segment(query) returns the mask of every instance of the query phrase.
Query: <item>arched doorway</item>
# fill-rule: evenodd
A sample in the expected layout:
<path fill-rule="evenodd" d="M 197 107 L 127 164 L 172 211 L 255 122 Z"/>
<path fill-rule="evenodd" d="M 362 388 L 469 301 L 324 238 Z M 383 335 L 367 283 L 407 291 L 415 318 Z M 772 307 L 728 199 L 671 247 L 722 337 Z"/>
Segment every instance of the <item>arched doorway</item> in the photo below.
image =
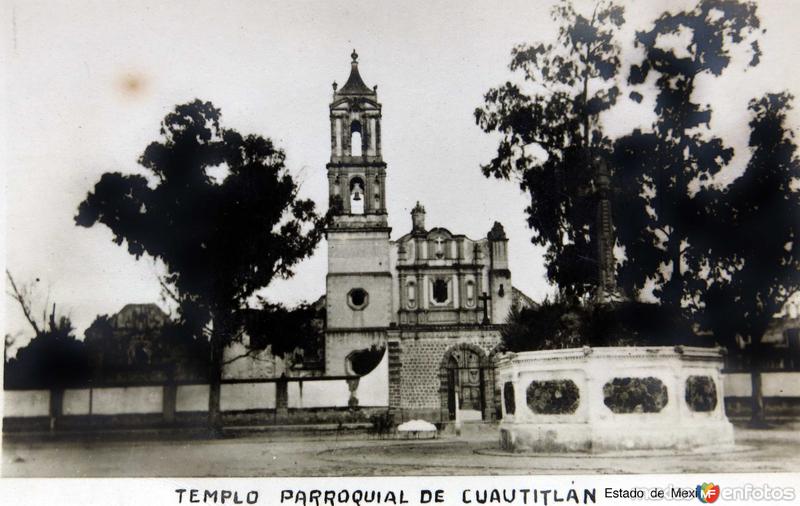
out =
<path fill-rule="evenodd" d="M 490 375 L 487 370 L 488 366 L 485 353 L 479 348 L 471 345 L 459 345 L 446 353 L 442 363 L 442 386 L 441 393 L 446 399 L 446 420 L 455 420 L 457 409 L 460 421 L 479 421 L 485 418 L 487 403 L 487 379 Z"/>

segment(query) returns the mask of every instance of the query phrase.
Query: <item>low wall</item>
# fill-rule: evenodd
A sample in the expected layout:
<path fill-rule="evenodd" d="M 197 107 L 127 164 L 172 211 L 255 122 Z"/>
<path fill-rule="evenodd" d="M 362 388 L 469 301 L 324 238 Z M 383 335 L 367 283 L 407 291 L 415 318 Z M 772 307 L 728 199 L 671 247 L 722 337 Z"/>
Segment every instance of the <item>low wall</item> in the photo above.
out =
<path fill-rule="evenodd" d="M 177 387 L 176 398 L 176 412 L 193 412 L 206 411 L 208 407 L 209 390 L 209 386 L 204 384 L 197 385 L 181 385 Z"/>
<path fill-rule="evenodd" d="M 765 397 L 780 397 L 784 398 L 789 397 L 800 398 L 800 372 L 768 372 L 762 374 L 762 392 Z M 723 375 L 725 386 L 725 392 L 728 397 L 751 397 L 751 375 L 748 373 L 731 373 Z"/>
<path fill-rule="evenodd" d="M 135 414 L 160 413 L 163 408 L 163 387 L 155 386 L 141 387 L 105 388 L 93 389 L 92 394 L 94 399 L 92 413 L 102 415 Z"/>
<path fill-rule="evenodd" d="M 3 413 L 4 417 L 27 417 L 48 416 L 50 409 L 50 391 L 46 390 L 4 390 Z"/>
<path fill-rule="evenodd" d="M 384 354 L 376 369 L 361 377 L 319 378 L 287 378 L 264 380 L 223 380 L 220 395 L 220 407 L 226 421 L 233 423 L 330 423 L 366 421 L 368 412 L 388 408 L 388 354 Z M 177 424 L 189 424 L 202 423 L 208 408 L 209 384 L 183 384 L 141 386 L 67 389 L 63 391 L 59 428 L 77 428 L 88 426 L 132 426 L 162 424 L 166 421 Z M 2 398 L 4 430 L 48 428 L 51 411 L 51 392 L 47 390 L 4 390 Z M 351 411 L 362 408 L 368 410 L 356 415 Z M 279 389 L 286 390 L 282 401 Z"/>
<path fill-rule="evenodd" d="M 800 372 L 768 372 L 762 374 L 762 390 L 764 398 L 764 408 L 765 416 L 769 419 L 795 419 L 800 418 Z M 748 419 L 751 414 L 751 375 L 747 373 L 724 374 L 725 392 L 725 407 L 727 415 L 733 419 Z"/>
<path fill-rule="evenodd" d="M 239 383 L 235 384 L 225 384 L 221 385 L 220 399 L 220 407 L 222 411 L 233 411 L 256 410 L 275 409 L 276 405 L 276 387 L 275 383 Z"/>

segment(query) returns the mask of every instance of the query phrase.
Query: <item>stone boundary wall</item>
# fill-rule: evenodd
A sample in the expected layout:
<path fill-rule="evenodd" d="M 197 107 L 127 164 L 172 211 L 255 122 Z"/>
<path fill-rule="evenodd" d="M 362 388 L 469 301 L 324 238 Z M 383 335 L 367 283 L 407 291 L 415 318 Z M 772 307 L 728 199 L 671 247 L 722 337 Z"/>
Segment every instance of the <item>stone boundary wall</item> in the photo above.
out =
<path fill-rule="evenodd" d="M 208 384 L 182 384 L 121 387 L 66 389 L 60 392 L 44 390 L 3 390 L 2 397 L 4 430 L 38 430 L 52 424 L 57 418 L 59 427 L 101 426 L 106 427 L 146 426 L 189 422 L 195 418 L 203 420 L 207 411 L 209 388 Z M 386 352 L 377 367 L 363 377 L 335 378 L 289 378 L 263 381 L 229 380 L 221 385 L 221 408 L 225 419 L 238 423 L 242 417 L 264 423 L 284 422 L 293 423 L 326 423 L 326 413 L 330 414 L 330 421 L 334 423 L 345 421 L 349 416 L 340 412 L 350 412 L 350 419 L 365 421 L 355 412 L 374 409 L 385 410 L 388 406 L 388 355 Z M 60 406 L 54 406 L 52 401 L 60 396 L 62 401 Z"/>
<path fill-rule="evenodd" d="M 800 397 L 800 372 L 766 372 L 762 374 L 762 383 L 763 395 L 766 397 Z M 748 373 L 733 373 L 727 374 L 723 373 L 726 397 L 750 397 L 751 393 L 751 375 Z"/>
<path fill-rule="evenodd" d="M 764 398 L 764 408 L 767 419 L 781 418 L 796 419 L 800 418 L 800 372 L 764 372 L 762 376 L 762 386 Z M 746 419 L 750 417 L 751 411 L 751 378 L 749 373 L 731 373 L 723 375 L 725 390 L 725 409 L 729 417 L 733 419 Z"/>

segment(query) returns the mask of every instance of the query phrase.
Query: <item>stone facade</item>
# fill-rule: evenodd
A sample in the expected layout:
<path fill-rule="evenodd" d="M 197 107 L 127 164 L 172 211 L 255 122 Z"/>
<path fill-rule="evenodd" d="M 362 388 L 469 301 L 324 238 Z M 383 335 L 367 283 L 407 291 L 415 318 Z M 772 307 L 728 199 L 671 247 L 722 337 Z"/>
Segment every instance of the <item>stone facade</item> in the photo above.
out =
<path fill-rule="evenodd" d="M 397 420 L 423 419 L 437 421 L 449 421 L 454 419 L 451 391 L 449 361 L 454 352 L 464 350 L 472 351 L 480 360 L 478 374 L 483 376 L 479 386 L 482 399 L 481 414 L 483 420 L 496 420 L 499 399 L 494 382 L 494 356 L 500 341 L 499 328 L 489 325 L 434 328 L 421 328 L 388 331 L 389 344 L 390 404 L 394 410 Z"/>
<path fill-rule="evenodd" d="M 457 235 L 444 228 L 425 229 L 425 209 L 418 204 L 412 211 L 412 231 L 392 243 L 396 298 L 393 309 L 399 326 L 427 325 L 481 325 L 502 323 L 511 308 L 513 297 L 507 257 L 507 239 L 501 225 L 497 221 L 485 239 L 473 240 L 463 235 Z"/>

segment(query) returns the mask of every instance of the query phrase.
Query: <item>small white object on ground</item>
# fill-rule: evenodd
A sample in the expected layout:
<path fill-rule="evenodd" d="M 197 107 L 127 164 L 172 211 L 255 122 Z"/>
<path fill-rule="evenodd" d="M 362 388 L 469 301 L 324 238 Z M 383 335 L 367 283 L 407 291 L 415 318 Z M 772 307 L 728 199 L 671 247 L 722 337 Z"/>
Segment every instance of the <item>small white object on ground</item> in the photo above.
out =
<path fill-rule="evenodd" d="M 411 420 L 402 424 L 398 425 L 397 431 L 402 432 L 426 432 L 431 431 L 435 432 L 437 430 L 435 425 L 426 421 L 422 420 Z"/>

